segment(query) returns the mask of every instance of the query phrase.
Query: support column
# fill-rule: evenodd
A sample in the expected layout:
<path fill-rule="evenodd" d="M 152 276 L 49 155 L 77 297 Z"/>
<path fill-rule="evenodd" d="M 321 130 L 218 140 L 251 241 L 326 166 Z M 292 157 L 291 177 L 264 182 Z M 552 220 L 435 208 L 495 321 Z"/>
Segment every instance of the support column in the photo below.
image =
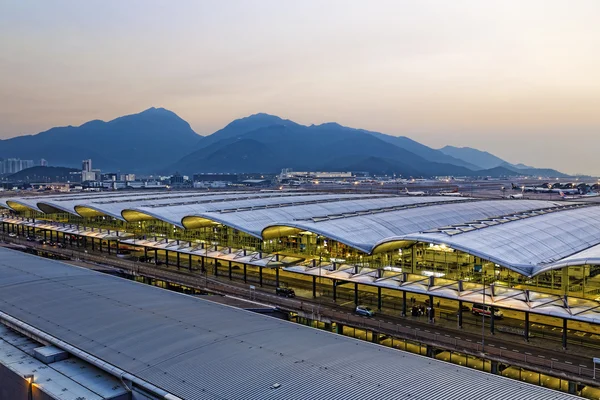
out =
<path fill-rule="evenodd" d="M 433 323 L 435 319 L 434 299 L 432 295 L 431 294 L 429 297 L 429 308 L 430 310 L 428 318 L 430 323 Z"/>
<path fill-rule="evenodd" d="M 432 358 L 434 358 L 434 347 L 428 344 L 426 346 L 426 356 Z"/>
<path fill-rule="evenodd" d="M 312 276 L 312 290 L 313 298 L 316 298 L 316 276 Z"/>
<path fill-rule="evenodd" d="M 567 348 L 567 332 L 568 326 L 567 328 L 568 321 L 565 317 L 563 320 L 562 339 L 562 346 L 565 351 Z"/>
<path fill-rule="evenodd" d="M 192 271 L 193 263 L 192 258 L 192 254 L 189 254 L 188 257 L 188 267 L 189 271 Z"/>
<path fill-rule="evenodd" d="M 263 287 L 262 286 L 263 282 L 263 267 L 261 266 L 259 266 L 259 286 Z"/>
<path fill-rule="evenodd" d="M 371 342 L 377 344 L 379 343 L 379 333 L 372 331 L 372 335 Z"/>
<path fill-rule="evenodd" d="M 493 336 L 495 333 L 495 323 L 494 308 L 492 307 L 490 307 L 490 332 Z"/>
<path fill-rule="evenodd" d="M 337 284 L 336 286 L 337 281 L 334 279 L 332 279 L 333 285 L 333 301 L 336 302 L 337 298 Z"/>
<path fill-rule="evenodd" d="M 180 252 L 176 252 L 176 266 L 178 270 L 180 267 Z"/>
<path fill-rule="evenodd" d="M 147 247 L 146 246 L 142 247 L 144 248 L 144 258 L 146 262 L 148 255 L 147 251 Z"/>
<path fill-rule="evenodd" d="M 101 254 L 103 252 L 102 243 L 102 238 L 99 238 L 99 250 Z"/>
<path fill-rule="evenodd" d="M 218 259 L 214 259 L 214 273 L 215 277 L 218 277 L 218 267 L 219 261 Z"/>
<path fill-rule="evenodd" d="M 165 262 L 167 269 L 169 266 L 169 255 L 168 250 L 165 249 Z"/>
<path fill-rule="evenodd" d="M 354 286 L 354 302 L 355 306 L 358 306 L 359 299 L 358 296 L 358 283 L 355 283 Z"/>
<path fill-rule="evenodd" d="M 458 325 L 459 329 L 462 329 L 463 325 L 463 302 L 461 301 L 459 301 L 458 316 Z"/>
<path fill-rule="evenodd" d="M 529 312 L 525 312 L 525 320 L 524 333 L 525 339 L 528 343 L 529 339 Z"/>
<path fill-rule="evenodd" d="M 277 267 L 275 268 L 276 282 L 276 287 L 279 287 L 279 268 Z"/>
<path fill-rule="evenodd" d="M 228 274 L 229 280 L 232 280 L 232 261 L 229 261 L 228 264 Z"/>
<path fill-rule="evenodd" d="M 158 249 L 155 248 L 154 251 L 154 261 L 156 265 L 158 262 Z"/>
<path fill-rule="evenodd" d="M 111 252 L 111 245 L 110 240 L 106 241 L 108 242 L 108 253 L 110 256 Z M 64 239 L 64 235 L 63 233 L 63 237 Z"/>
<path fill-rule="evenodd" d="M 377 288 L 378 304 L 378 311 L 381 311 L 382 307 L 382 288 L 380 287 Z"/>
<path fill-rule="evenodd" d="M 498 361 L 492 360 L 491 361 L 491 373 L 497 375 L 498 373 Z"/>
<path fill-rule="evenodd" d="M 402 292 L 403 303 L 402 306 L 402 312 L 401 316 L 405 317 L 407 314 L 407 293 L 404 289 Z"/>
<path fill-rule="evenodd" d="M 343 329 L 344 325 L 340 323 L 336 323 L 336 328 L 335 333 L 339 334 L 343 334 Z"/>
<path fill-rule="evenodd" d="M 243 265 L 244 277 L 244 283 L 247 283 L 247 264 L 245 264 Z"/>
<path fill-rule="evenodd" d="M 561 271 L 562 271 L 561 282 L 561 290 L 563 294 L 568 294 L 569 278 L 568 267 L 563 267 Z"/>

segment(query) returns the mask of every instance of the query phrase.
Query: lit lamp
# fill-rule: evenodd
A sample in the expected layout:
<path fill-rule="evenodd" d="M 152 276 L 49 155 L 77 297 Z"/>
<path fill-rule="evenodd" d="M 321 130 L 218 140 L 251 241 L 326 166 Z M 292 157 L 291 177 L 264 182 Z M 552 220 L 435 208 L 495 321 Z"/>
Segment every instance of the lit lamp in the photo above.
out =
<path fill-rule="evenodd" d="M 32 400 L 33 398 L 33 391 L 32 391 L 34 380 L 34 375 L 32 374 L 27 374 L 29 375 L 24 375 L 24 379 L 27 381 L 28 387 L 28 400 Z"/>

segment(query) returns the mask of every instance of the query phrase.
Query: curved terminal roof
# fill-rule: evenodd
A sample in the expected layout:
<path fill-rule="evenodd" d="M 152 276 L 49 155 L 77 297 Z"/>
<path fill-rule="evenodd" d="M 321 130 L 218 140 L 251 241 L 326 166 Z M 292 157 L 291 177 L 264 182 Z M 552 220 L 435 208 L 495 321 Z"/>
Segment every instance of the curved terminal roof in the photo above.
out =
<path fill-rule="evenodd" d="M 345 218 L 309 219 L 290 221 L 283 220 L 265 228 L 263 235 L 271 235 L 272 231 L 281 229 L 285 232 L 290 232 L 287 228 L 295 228 L 296 232 L 303 231 L 314 232 L 341 242 L 370 254 L 385 242 L 405 240 L 403 236 L 453 224 L 466 223 L 470 221 L 526 211 L 557 206 L 554 202 L 531 200 L 518 201 L 496 200 L 489 201 L 477 201 L 434 205 L 395 211 L 376 213 Z"/>
<path fill-rule="evenodd" d="M 576 263 L 580 265 L 584 260 L 588 262 L 598 257 L 598 246 L 600 242 L 600 206 L 587 206 L 546 213 L 489 226 L 485 226 L 461 233 L 451 229 L 438 232 L 422 233 L 405 236 L 404 239 L 425 242 L 443 244 L 472 254 L 510 268 L 525 275 L 532 276 L 554 267 Z"/>
<path fill-rule="evenodd" d="M 330 238 L 369 254 L 387 251 L 417 242 L 439 243 L 472 254 L 530 276 L 565 265 L 600 264 L 600 205 L 540 200 L 487 200 L 458 197 L 425 196 L 417 197 L 376 194 L 284 191 L 243 191 L 203 192 L 194 191 L 176 192 L 92 193 L 72 195 L 13 197 L 0 200 L 0 204 L 21 210 L 25 207 L 53 212 L 57 210 L 83 216 L 107 215 L 126 221 L 157 219 L 184 228 L 191 229 L 214 224 L 222 224 L 265 240 L 306 231 Z"/>
<path fill-rule="evenodd" d="M 115 368 L 148 385 L 166 392 L 160 398 L 185 399 L 431 399 L 543 400 L 576 399 L 574 396 L 468 368 L 284 321 L 252 312 L 165 290 L 50 260 L 0 248 L 0 307 L 4 317 L 33 335 L 43 332 L 47 341 L 61 348 L 73 348 L 102 362 L 106 368 Z"/>
<path fill-rule="evenodd" d="M 281 198 L 274 197 L 207 204 L 192 204 L 179 207 L 161 208 L 140 207 L 133 210 L 126 210 L 122 213 L 127 219 L 127 213 L 133 211 L 153 216 L 158 219 L 170 221 L 174 224 L 180 224 L 185 227 L 191 229 L 216 222 L 230 226 L 260 238 L 263 229 L 271 223 L 284 218 L 290 220 L 323 216 L 336 214 L 353 213 L 377 209 L 387 209 L 431 202 L 449 201 L 443 198 L 431 198 L 419 199 L 405 197 L 378 195 L 336 194 L 322 194 L 299 197 Z"/>

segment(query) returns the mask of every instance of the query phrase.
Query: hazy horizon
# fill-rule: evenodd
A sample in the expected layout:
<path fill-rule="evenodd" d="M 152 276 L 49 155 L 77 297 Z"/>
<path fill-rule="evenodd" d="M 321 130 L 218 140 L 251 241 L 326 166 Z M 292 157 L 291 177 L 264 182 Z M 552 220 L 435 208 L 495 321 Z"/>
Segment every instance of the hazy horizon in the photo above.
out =
<path fill-rule="evenodd" d="M 157 1 L 34 1 L 0 2 L 0 139 L 41 132 L 55 126 L 78 125 L 93 119 L 109 120 L 153 107 L 165 107 L 189 122 L 197 134 L 208 135 L 237 118 L 263 111 L 307 125 L 332 122 L 413 139 L 436 149 L 448 145 L 481 149 L 511 162 L 558 169 L 565 172 L 600 175 L 595 149 L 600 146 L 600 31 L 597 25 L 600 3 L 593 1 L 503 1 L 450 3 L 439 1 L 365 3 L 356 1 L 257 2 Z"/>

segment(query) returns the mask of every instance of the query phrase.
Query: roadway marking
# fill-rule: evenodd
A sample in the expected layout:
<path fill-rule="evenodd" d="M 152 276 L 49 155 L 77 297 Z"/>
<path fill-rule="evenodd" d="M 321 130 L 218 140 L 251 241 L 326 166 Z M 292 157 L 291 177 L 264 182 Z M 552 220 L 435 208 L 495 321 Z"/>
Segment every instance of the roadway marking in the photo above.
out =
<path fill-rule="evenodd" d="M 501 349 L 506 350 L 508 349 L 505 347 L 500 346 Z"/>
<path fill-rule="evenodd" d="M 589 368 L 585 365 L 579 364 L 579 366 L 585 368 Z"/>
<path fill-rule="evenodd" d="M 446 334 L 443 335 L 446 337 L 450 337 L 450 335 Z"/>
<path fill-rule="evenodd" d="M 532 354 L 528 352 L 525 352 L 526 355 L 530 355 L 531 357 Z"/>
<path fill-rule="evenodd" d="M 424 332 L 426 332 L 430 333 L 430 331 L 428 330 L 424 330 Z"/>
<path fill-rule="evenodd" d="M 519 352 L 519 350 L 514 349 L 511 351 L 515 352 Z"/>
<path fill-rule="evenodd" d="M 553 358 L 550 359 L 553 361 L 559 362 L 558 361 L 560 360 Z M 543 356 L 539 356 L 537 357 L 542 357 L 543 359 Z"/>
<path fill-rule="evenodd" d="M 461 337 L 455 337 L 455 339 L 463 340 L 461 338 Z"/>
<path fill-rule="evenodd" d="M 565 361 L 565 363 L 573 365 L 571 364 L 573 363 L 569 361 Z"/>
<path fill-rule="evenodd" d="M 495 345 L 493 344 L 488 344 L 488 346 L 495 347 Z"/>
<path fill-rule="evenodd" d="M 547 358 L 543 355 L 538 355 L 538 357 L 543 358 Z M 554 360 L 557 361 L 559 360 Z"/>
<path fill-rule="evenodd" d="M 471 342 L 473 341 L 469 339 L 468 339 L 465 340 Z"/>

